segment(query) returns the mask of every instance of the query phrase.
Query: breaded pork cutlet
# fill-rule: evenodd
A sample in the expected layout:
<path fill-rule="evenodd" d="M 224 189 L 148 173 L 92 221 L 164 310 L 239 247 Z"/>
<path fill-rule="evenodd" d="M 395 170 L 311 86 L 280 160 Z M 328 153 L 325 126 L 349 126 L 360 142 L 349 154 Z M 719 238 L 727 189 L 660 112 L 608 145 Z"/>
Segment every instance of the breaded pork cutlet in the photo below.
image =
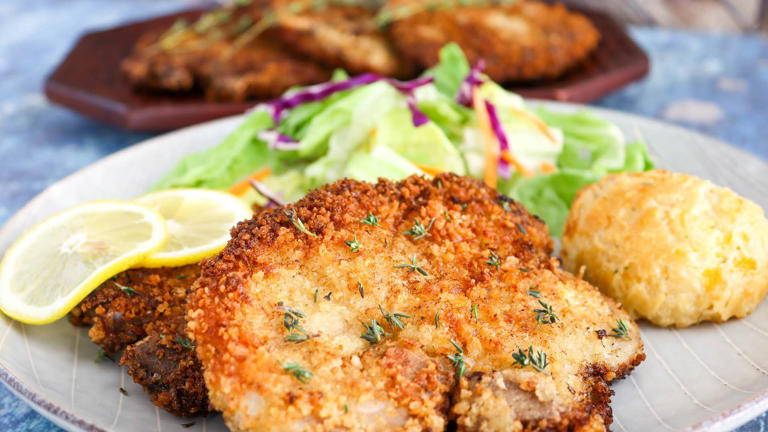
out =
<path fill-rule="evenodd" d="M 186 336 L 185 307 L 190 288 L 201 270 L 198 264 L 174 268 L 148 269 L 134 269 L 123 272 L 103 284 L 79 304 L 70 314 L 70 321 L 76 326 L 90 326 L 89 337 L 110 356 L 125 350 L 119 363 L 127 367 L 129 375 L 146 390 L 154 403 L 176 415 L 191 416 L 208 413 L 209 409 L 207 393 L 202 376 L 202 368 L 191 343 Z"/>
<path fill-rule="evenodd" d="M 375 23 L 376 11 L 370 8 L 359 6 L 332 4 L 324 7 L 313 7 L 310 0 L 300 0 L 307 5 L 300 13 L 284 7 L 278 14 L 274 32 L 291 50 L 331 68 L 341 68 L 353 75 L 369 72 L 401 78 L 412 78 L 416 70 L 408 63 L 404 62 L 385 35 Z"/>
<path fill-rule="evenodd" d="M 601 35 L 584 15 L 568 11 L 561 3 L 553 5 L 535 1 L 521 0 L 507 4 L 483 6 L 472 6 L 472 2 L 453 1 L 451 8 L 429 8 L 430 0 L 390 0 L 386 7 L 392 10 L 393 15 L 404 14 L 403 18 L 394 20 L 388 31 L 393 43 L 406 59 L 424 68 L 437 64 L 439 51 L 446 43 L 457 42 L 473 65 L 482 59 L 486 64 L 485 73 L 496 82 L 524 81 L 556 78 L 585 59 L 598 44 Z"/>
<path fill-rule="evenodd" d="M 290 87 L 318 83 L 330 78 L 331 70 L 294 54 L 274 38 L 266 34 L 244 39 L 246 43 L 236 48 L 237 41 L 263 13 L 263 8 L 255 6 L 249 9 L 242 8 L 230 12 L 227 18 L 210 18 L 209 21 L 222 20 L 203 29 L 197 23 L 161 32 L 156 31 L 143 35 L 137 43 L 132 54 L 121 62 L 121 69 L 133 87 L 141 89 L 171 92 L 182 92 L 203 91 L 208 99 L 233 101 L 272 98 L 280 95 Z M 217 17 L 228 10 L 223 9 L 207 15 Z"/>
<path fill-rule="evenodd" d="M 552 243 L 545 224 L 522 207 L 473 179 L 443 173 L 432 180 L 414 176 L 398 183 L 381 180 L 376 184 L 345 180 L 317 189 L 291 206 L 263 212 L 237 226 L 227 247 L 216 257 L 206 260 L 188 303 L 188 333 L 196 341 L 211 401 L 232 430 L 270 431 L 383 430 L 442 431 L 453 421 L 460 431 L 557 430 L 604 430 L 612 421 L 607 384 L 632 370 L 644 357 L 638 328 L 626 312 L 591 285 L 559 269 L 557 259 L 551 259 Z"/>

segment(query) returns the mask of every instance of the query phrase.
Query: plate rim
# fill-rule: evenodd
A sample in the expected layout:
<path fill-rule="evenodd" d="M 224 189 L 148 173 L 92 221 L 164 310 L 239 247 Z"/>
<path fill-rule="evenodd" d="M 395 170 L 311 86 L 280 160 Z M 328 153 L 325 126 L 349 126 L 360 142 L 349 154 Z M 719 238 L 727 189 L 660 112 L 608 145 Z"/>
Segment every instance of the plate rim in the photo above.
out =
<path fill-rule="evenodd" d="M 35 392 L 29 385 L 15 375 L 7 365 L 0 358 L 0 380 L 8 389 L 41 415 L 59 426 L 88 432 L 105 430 L 83 417 L 79 416 L 58 405 L 43 394 Z M 0 228 L 0 236 L 4 235 L 12 223 L 35 203 L 47 197 L 61 184 L 77 176 L 83 175 L 97 166 L 144 147 L 156 145 L 156 141 L 166 141 L 170 136 L 186 134 L 195 130 L 209 128 L 214 125 L 234 122 L 248 113 L 243 113 L 208 121 L 163 133 L 128 146 L 91 163 L 49 185 L 15 212 Z M 583 104 L 534 99 L 526 99 L 532 106 L 544 106 L 569 110 L 588 110 L 598 113 L 606 113 L 623 116 L 634 121 L 639 121 L 694 136 L 702 141 L 723 146 L 767 164 L 767 160 L 758 155 L 742 149 L 722 140 L 688 128 L 656 119 L 627 112 Z M 728 430 L 742 425 L 768 410 L 768 388 L 731 408 L 714 414 L 698 423 L 680 430 L 693 432 L 716 430 Z M 3 315 L 10 323 L 7 331 L 16 324 L 11 318 Z"/>

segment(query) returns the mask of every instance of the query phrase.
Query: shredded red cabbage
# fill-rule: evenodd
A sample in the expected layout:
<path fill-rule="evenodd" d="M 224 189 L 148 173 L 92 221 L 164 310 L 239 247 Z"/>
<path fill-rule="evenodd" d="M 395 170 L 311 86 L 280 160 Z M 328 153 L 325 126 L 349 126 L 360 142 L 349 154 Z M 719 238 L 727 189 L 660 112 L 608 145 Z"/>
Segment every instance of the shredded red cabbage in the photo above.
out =
<path fill-rule="evenodd" d="M 273 129 L 269 130 L 264 130 L 258 133 L 257 136 L 260 140 L 265 141 L 270 149 L 279 150 L 298 150 L 300 144 L 290 137 L 280 133 Z"/>
<path fill-rule="evenodd" d="M 266 207 L 283 206 L 287 203 L 279 197 L 280 196 L 273 192 L 262 183 L 261 183 L 250 178 L 249 182 L 254 189 L 263 196 L 269 200 Z"/>
<path fill-rule="evenodd" d="M 322 100 L 338 92 L 352 89 L 379 81 L 386 81 L 409 99 L 408 104 L 413 116 L 414 126 L 420 126 L 429 120 L 418 108 L 413 93 L 417 88 L 432 82 L 434 77 L 424 77 L 409 81 L 400 81 L 375 74 L 367 73 L 342 81 L 324 83 L 311 86 L 290 93 L 267 103 L 256 105 L 255 110 L 263 109 L 269 112 L 273 119 L 275 125 L 279 124 L 286 110 L 289 110 L 305 103 Z"/>
<path fill-rule="evenodd" d="M 505 151 L 509 151 L 509 144 L 496 110 L 495 106 L 493 104 L 486 100 L 485 105 L 492 129 L 499 143 L 500 150 L 500 154 Z M 501 178 L 509 179 L 511 174 L 510 165 L 504 158 L 500 156 L 498 164 L 498 173 Z"/>
<path fill-rule="evenodd" d="M 485 67 L 485 61 L 481 58 L 467 75 L 460 85 L 459 90 L 456 96 L 456 101 L 460 104 L 471 108 L 473 101 L 473 91 L 475 87 L 480 85 L 485 81 L 482 72 Z"/>

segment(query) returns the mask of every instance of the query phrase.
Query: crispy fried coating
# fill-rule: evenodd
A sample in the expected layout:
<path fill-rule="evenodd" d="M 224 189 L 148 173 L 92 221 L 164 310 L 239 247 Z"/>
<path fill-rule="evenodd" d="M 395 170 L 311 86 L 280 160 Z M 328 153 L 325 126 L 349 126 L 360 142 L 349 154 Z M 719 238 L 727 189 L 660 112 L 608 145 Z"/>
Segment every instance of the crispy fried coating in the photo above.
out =
<path fill-rule="evenodd" d="M 238 26 L 242 27 L 242 20 L 250 21 L 250 11 L 241 11 L 228 19 L 227 23 L 216 29 L 222 36 L 211 40 L 210 31 L 200 33 L 190 30 L 185 32 L 181 42 L 165 49 L 160 49 L 159 39 L 162 35 L 155 31 L 142 36 L 137 43 L 133 53 L 121 62 L 121 69 L 128 80 L 135 88 L 173 92 L 188 92 L 202 90 L 209 100 L 239 101 L 277 97 L 291 87 L 322 82 L 330 78 L 331 70 L 294 54 L 274 38 L 265 33 L 254 38 L 241 48 L 233 50 L 233 45 L 242 31 L 238 32 Z M 258 19 L 263 9 L 254 7 L 254 14 Z"/>
<path fill-rule="evenodd" d="M 125 350 L 119 364 L 126 366 L 130 376 L 144 388 L 156 405 L 176 415 L 189 417 L 210 411 L 206 388 L 204 384 L 201 365 L 186 337 L 185 307 L 190 288 L 199 275 L 200 267 L 196 264 L 174 268 L 146 269 L 134 269 L 123 272 L 103 284 L 70 312 L 70 321 L 76 326 L 90 326 L 89 337 L 109 355 Z"/>
<path fill-rule="evenodd" d="M 75 326 L 90 326 L 89 337 L 108 354 L 115 353 L 144 338 L 156 323 L 184 315 L 187 295 L 200 270 L 199 264 L 179 267 L 154 269 L 132 269 L 119 274 L 101 285 L 70 312 L 70 321 Z"/>
<path fill-rule="evenodd" d="M 569 11 L 561 4 L 552 5 L 536 1 L 520 0 L 512 3 L 489 6 L 463 6 L 458 2 L 450 8 L 428 8 L 428 0 L 391 0 L 387 6 L 394 12 L 406 9 L 419 12 L 406 14 L 404 18 L 395 20 L 389 28 L 389 35 L 398 50 L 409 61 L 421 67 L 430 67 L 438 62 L 438 52 L 446 44 L 453 41 L 460 45 L 472 65 L 483 59 L 486 63 L 485 73 L 497 82 L 525 81 L 558 77 L 571 68 L 585 59 L 598 44 L 601 35 L 584 15 Z"/>
<path fill-rule="evenodd" d="M 231 430 L 286 431 L 361 430 L 442 431 L 452 419 L 460 430 L 603 430 L 612 421 L 607 383 L 632 369 L 643 358 L 642 344 L 636 324 L 615 302 L 601 295 L 597 289 L 558 268 L 545 224 L 515 203 L 473 179 L 443 173 L 431 180 L 414 176 L 398 183 L 381 180 L 376 185 L 345 179 L 312 192 L 292 206 L 263 212 L 233 229 L 231 243 L 217 256 L 205 261 L 187 308 L 188 334 L 195 339 L 213 406 L 222 412 Z M 542 373 L 533 369 L 530 362 L 516 363 L 518 351 L 532 349 Z M 626 338 L 607 337 L 619 318 L 629 325 Z M 539 316 L 544 301 L 557 317 Z M 548 354 L 543 367 L 540 352 Z"/>
<path fill-rule="evenodd" d="M 209 403 L 202 373 L 202 366 L 194 351 L 194 345 L 187 339 L 185 331 L 186 323 L 183 315 L 172 319 L 156 322 L 148 336 L 138 342 L 127 347 L 120 361 L 120 366 L 126 366 L 128 374 L 149 394 L 153 403 L 178 416 L 189 417 L 210 412 Z"/>
<path fill-rule="evenodd" d="M 415 69 L 408 63 L 403 61 L 386 36 L 377 26 L 375 20 L 376 10 L 359 6 L 332 5 L 322 8 L 310 8 L 299 13 L 289 11 L 278 14 L 275 32 L 282 41 L 294 51 L 332 68 L 342 68 L 354 75 L 368 72 L 408 79 L 414 75 Z"/>

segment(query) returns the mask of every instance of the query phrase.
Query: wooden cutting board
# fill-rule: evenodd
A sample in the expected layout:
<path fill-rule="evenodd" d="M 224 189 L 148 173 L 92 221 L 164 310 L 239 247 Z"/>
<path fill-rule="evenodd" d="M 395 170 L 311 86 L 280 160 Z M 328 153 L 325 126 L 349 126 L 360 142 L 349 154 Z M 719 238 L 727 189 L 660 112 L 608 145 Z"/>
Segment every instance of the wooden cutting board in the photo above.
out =
<path fill-rule="evenodd" d="M 133 23 L 110 29 L 88 33 L 81 38 L 45 82 L 45 94 L 53 102 L 72 109 L 97 120 L 131 130 L 164 131 L 243 112 L 257 102 L 209 102 L 199 94 L 171 95 L 135 92 L 120 71 L 120 61 L 130 53 L 136 40 L 148 30 L 168 27 L 178 18 L 194 19 L 205 11 L 198 9 Z M 602 35 L 600 44 L 588 60 L 559 79 L 529 83 L 508 88 L 526 97 L 574 102 L 589 102 L 645 76 L 649 69 L 649 58 L 629 36 L 623 26 L 606 14 L 592 10 L 573 8 L 589 17 Z"/>

